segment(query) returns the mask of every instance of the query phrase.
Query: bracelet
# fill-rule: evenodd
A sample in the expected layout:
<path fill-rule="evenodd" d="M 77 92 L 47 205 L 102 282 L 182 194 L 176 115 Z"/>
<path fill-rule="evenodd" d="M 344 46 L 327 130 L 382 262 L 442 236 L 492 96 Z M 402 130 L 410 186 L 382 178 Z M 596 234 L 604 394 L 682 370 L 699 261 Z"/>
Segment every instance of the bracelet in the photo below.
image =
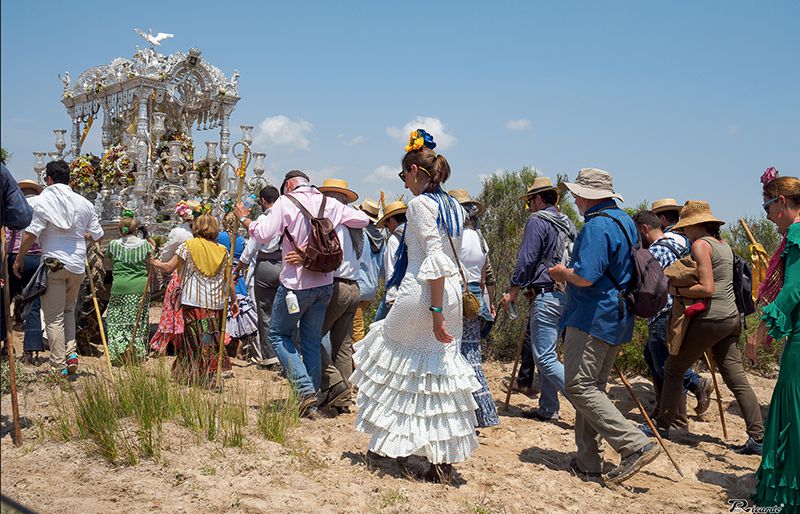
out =
<path fill-rule="evenodd" d="M 439 307 L 430 306 L 429 309 L 432 312 L 438 313 L 442 313 L 443 312 L 443 308 Z"/>

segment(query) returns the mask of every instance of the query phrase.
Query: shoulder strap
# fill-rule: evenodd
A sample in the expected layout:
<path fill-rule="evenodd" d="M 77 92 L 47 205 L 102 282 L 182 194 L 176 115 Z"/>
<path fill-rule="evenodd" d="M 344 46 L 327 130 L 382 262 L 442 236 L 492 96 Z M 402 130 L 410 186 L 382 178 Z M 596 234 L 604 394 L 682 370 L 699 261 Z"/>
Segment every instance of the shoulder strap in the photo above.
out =
<path fill-rule="evenodd" d="M 323 198 L 320 207 L 319 212 L 317 216 L 319 218 L 323 218 L 327 199 L 327 198 L 328 197 L 323 194 Z"/>
<path fill-rule="evenodd" d="M 468 284 L 460 261 L 459 253 L 456 250 L 451 236 L 446 226 L 445 225 L 444 230 L 450 243 L 450 245 L 456 260 L 460 275 L 461 275 L 463 283 L 463 289 L 465 292 L 468 288 Z"/>
<path fill-rule="evenodd" d="M 671 252 L 672 252 L 676 259 L 680 259 L 681 258 L 681 254 L 670 244 L 663 240 L 667 238 L 663 238 L 653 243 L 651 246 L 660 246 L 666 248 Z"/>
<path fill-rule="evenodd" d="M 295 197 L 290 194 L 284 195 L 289 198 L 298 208 L 305 217 L 309 220 L 315 217 L 309 212 L 307 208 L 300 203 Z M 324 201 L 324 194 L 323 197 L 323 201 L 322 206 L 324 207 L 325 202 Z"/>
<path fill-rule="evenodd" d="M 616 218 L 604 212 L 600 211 L 596 215 L 612 219 L 619 227 L 623 234 L 631 249 L 631 255 L 635 250 L 633 244 L 629 236 L 622 223 Z M 606 270 L 606 274 L 612 282 L 616 289 L 622 291 L 623 289 L 619 283 L 614 277 L 610 270 Z M 634 267 L 634 273 L 635 271 L 635 265 Z"/>

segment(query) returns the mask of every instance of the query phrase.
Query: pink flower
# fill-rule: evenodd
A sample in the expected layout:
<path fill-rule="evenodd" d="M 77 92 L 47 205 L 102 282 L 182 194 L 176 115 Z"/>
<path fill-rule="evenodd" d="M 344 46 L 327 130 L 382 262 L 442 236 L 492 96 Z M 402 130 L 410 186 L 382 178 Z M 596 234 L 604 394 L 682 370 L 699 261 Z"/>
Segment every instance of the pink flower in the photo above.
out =
<path fill-rule="evenodd" d="M 762 175 L 760 180 L 761 180 L 762 185 L 766 185 L 773 180 L 777 178 L 779 174 L 777 169 L 774 167 L 768 167 Z"/>

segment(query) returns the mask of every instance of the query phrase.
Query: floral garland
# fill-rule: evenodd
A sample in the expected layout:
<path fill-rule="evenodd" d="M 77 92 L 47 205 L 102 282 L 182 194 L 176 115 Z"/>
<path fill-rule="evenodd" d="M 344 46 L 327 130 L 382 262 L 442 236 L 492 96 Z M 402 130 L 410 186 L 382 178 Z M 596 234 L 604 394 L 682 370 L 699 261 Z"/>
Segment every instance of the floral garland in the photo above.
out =
<path fill-rule="evenodd" d="M 167 143 L 171 141 L 181 141 L 182 145 L 182 156 L 188 164 L 185 170 L 190 170 L 194 165 L 194 148 L 193 141 L 191 137 L 179 131 L 168 130 L 162 137 L 157 149 L 156 153 L 161 163 L 162 167 L 168 167 L 169 148 Z"/>
<path fill-rule="evenodd" d="M 213 197 L 217 196 L 219 193 L 219 179 L 212 178 L 212 173 L 217 176 L 220 166 L 218 160 L 210 168 L 207 160 L 203 159 L 195 163 L 195 169 L 198 173 L 198 180 L 201 185 L 204 179 L 208 179 L 209 187 L 209 195 Z"/>
<path fill-rule="evenodd" d="M 80 192 L 85 194 L 99 191 L 101 179 L 100 164 L 100 159 L 96 156 L 90 153 L 79 156 L 70 163 L 70 187 L 75 191 Z"/>
<path fill-rule="evenodd" d="M 101 161 L 100 167 L 102 174 L 102 183 L 103 187 L 113 188 L 118 187 L 126 187 L 132 185 L 135 180 L 134 175 L 130 172 L 124 177 L 115 164 L 119 162 L 121 167 L 125 169 L 131 164 L 125 152 L 127 146 L 121 145 L 116 145 L 110 147 L 104 155 Z M 135 171 L 135 165 L 131 171 Z"/>

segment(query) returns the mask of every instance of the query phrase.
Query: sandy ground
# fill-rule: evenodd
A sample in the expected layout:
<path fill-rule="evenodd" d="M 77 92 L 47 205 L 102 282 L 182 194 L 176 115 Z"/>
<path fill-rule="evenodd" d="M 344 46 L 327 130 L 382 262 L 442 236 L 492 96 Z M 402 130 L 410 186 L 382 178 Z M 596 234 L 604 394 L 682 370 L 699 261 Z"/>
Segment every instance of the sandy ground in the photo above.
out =
<path fill-rule="evenodd" d="M 189 430 L 172 424 L 165 425 L 166 447 L 158 461 L 147 461 L 135 466 L 111 466 L 99 457 L 89 457 L 82 442 L 55 442 L 47 435 L 49 404 L 54 401 L 54 386 L 42 379 L 20 390 L 20 410 L 25 420 L 24 443 L 19 449 L 12 445 L 10 395 L 2 397 L 2 466 L 0 481 L 3 493 L 40 512 L 66 513 L 147 512 L 475 512 L 649 512 L 729 512 L 728 498 L 748 498 L 755 485 L 753 475 L 761 458 L 736 455 L 727 445 L 745 442 L 744 424 L 731 393 L 722 384 L 730 439 L 723 442 L 718 410 L 714 402 L 703 420 L 692 418 L 691 433 L 678 436 L 667 444 L 686 475 L 680 478 L 664 454 L 620 488 L 613 489 L 575 477 L 567 467 L 574 449 L 573 431 L 574 411 L 564 398 L 559 423 L 542 423 L 521 418 L 521 410 L 536 406 L 536 399 L 514 394 L 509 411 L 501 411 L 501 426 L 480 431 L 480 447 L 469 461 L 456 465 L 460 485 L 452 486 L 424 483 L 401 472 L 393 462 L 368 467 L 364 459 L 369 437 L 354 430 L 354 413 L 300 423 L 285 446 L 264 440 L 250 426 L 245 449 L 223 448 L 220 443 L 197 443 Z M 264 380 L 280 383 L 278 376 L 236 363 L 233 380 L 256 392 Z M 623 385 L 615 379 L 608 387 L 612 398 L 633 423 L 644 422 Z M 485 370 L 499 406 L 504 399 L 499 382 L 510 373 L 511 364 L 488 363 Z M 751 375 L 750 379 L 765 413 L 774 381 Z M 649 409 L 652 395 L 648 381 L 633 378 L 634 389 Z M 87 358 L 82 360 L 83 373 L 102 370 L 100 360 Z M 619 459 L 610 448 L 605 454 L 609 469 Z M 46 364 L 30 370 L 44 373 Z M 423 462 L 412 462 L 422 471 Z"/>

